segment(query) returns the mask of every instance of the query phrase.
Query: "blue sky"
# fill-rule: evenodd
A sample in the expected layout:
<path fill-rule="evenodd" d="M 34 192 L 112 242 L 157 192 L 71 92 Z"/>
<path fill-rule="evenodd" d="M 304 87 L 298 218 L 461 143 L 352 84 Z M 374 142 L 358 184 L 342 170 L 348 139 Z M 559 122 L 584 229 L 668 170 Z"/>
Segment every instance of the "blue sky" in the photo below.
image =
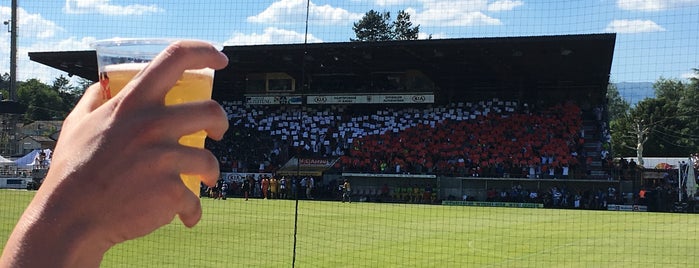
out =
<path fill-rule="evenodd" d="M 394 18 L 399 9 L 410 13 L 413 23 L 419 24 L 423 39 L 429 34 L 434 38 L 496 37 L 513 36 L 601 33 L 610 32 L 618 33 L 611 75 L 612 82 L 656 81 L 659 77 L 686 79 L 692 75 L 692 68 L 699 68 L 699 0 L 415 0 L 315 0 L 310 2 L 308 42 L 343 42 L 354 36 L 352 25 L 368 10 L 390 11 Z M 204 39 L 227 45 L 252 44 L 302 43 L 304 38 L 307 2 L 303 0 L 203 0 L 199 1 L 163 0 L 19 0 L 19 42 L 18 79 L 38 78 L 48 83 L 62 73 L 28 60 L 27 51 L 56 51 L 89 49 L 89 43 L 95 40 L 116 37 L 170 37 Z M 9 53 L 10 34 L 3 30 L 0 39 L 0 58 L 8 59 L 0 62 L 0 73 L 9 72 Z M 10 20 L 10 0 L 0 0 L 0 20 Z"/>

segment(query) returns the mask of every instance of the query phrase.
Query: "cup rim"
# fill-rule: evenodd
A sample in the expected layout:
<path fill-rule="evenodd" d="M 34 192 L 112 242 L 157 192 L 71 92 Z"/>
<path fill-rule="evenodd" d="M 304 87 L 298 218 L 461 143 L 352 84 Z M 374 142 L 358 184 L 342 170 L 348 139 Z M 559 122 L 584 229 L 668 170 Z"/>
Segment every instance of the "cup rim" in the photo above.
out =
<path fill-rule="evenodd" d="M 158 44 L 168 44 L 180 39 L 168 38 L 125 38 L 117 37 L 115 38 L 103 39 L 92 42 L 90 44 L 91 47 L 116 46 L 141 45 Z"/>
<path fill-rule="evenodd" d="M 89 44 L 90 47 L 96 50 L 100 50 L 104 51 L 115 52 L 120 50 L 119 48 L 127 47 L 131 46 L 154 45 L 161 45 L 166 46 L 177 41 L 190 40 L 194 41 L 198 41 L 208 43 L 215 47 L 219 51 L 223 49 L 223 46 L 217 43 L 210 41 L 199 39 L 177 38 L 125 38 L 118 37 L 114 38 L 104 39 L 94 41 Z"/>

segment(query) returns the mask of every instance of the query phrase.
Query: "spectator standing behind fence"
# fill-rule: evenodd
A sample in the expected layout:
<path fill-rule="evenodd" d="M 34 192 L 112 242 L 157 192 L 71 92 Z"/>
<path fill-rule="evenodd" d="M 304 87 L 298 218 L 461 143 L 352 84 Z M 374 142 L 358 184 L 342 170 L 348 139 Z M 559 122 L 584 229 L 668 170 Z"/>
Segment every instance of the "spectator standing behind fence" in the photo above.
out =
<path fill-rule="evenodd" d="M 199 69 L 207 67 L 221 69 L 227 65 L 227 57 L 210 45 L 201 42 L 181 41 L 171 46 L 157 57 L 133 80 L 112 99 L 104 101 L 98 84 L 90 86 L 64 122 L 55 150 L 59 153 L 52 158 L 52 165 L 42 185 L 18 221 L 5 246 L 0 261 L 0 267 L 98 267 L 105 253 L 117 244 L 146 235 L 171 222 L 176 214 L 185 226 L 192 227 L 198 223 L 202 214 L 200 199 L 182 183 L 179 173 L 198 174 L 204 184 L 214 186 L 219 175 L 218 159 L 206 149 L 188 147 L 178 144 L 179 137 L 204 128 L 211 139 L 220 140 L 228 128 L 227 116 L 221 106 L 212 100 L 169 106 L 164 105 L 163 100 L 166 94 L 186 69 Z M 84 194 L 95 191 L 95 185 L 99 185 L 99 194 Z M 159 189 L 155 196 L 151 189 Z"/>
<path fill-rule="evenodd" d="M 242 189 L 245 200 L 247 201 L 250 195 L 251 185 L 251 178 L 245 178 L 243 182 L 243 184 Z"/>
<path fill-rule="evenodd" d="M 342 193 L 343 191 L 342 198 L 342 202 L 344 203 L 346 201 L 350 203 L 351 203 L 351 187 L 350 182 L 346 179 L 345 179 L 343 184 L 342 185 Z"/>
<path fill-rule="evenodd" d="M 306 195 L 307 199 L 313 199 L 312 193 L 315 186 L 315 182 L 313 177 L 311 176 L 312 177 L 308 177 L 308 179 L 306 183 L 307 184 L 306 191 Z"/>
<path fill-rule="evenodd" d="M 268 198 L 270 183 L 270 181 L 266 176 L 262 178 L 261 183 L 261 189 L 264 200 Z"/>
<path fill-rule="evenodd" d="M 629 174 L 631 179 L 635 179 L 636 176 L 637 164 L 634 160 L 635 159 L 631 158 L 628 164 Z"/>
<path fill-rule="evenodd" d="M 222 200 L 226 200 L 228 193 L 229 187 L 227 182 L 223 181 L 220 192 L 220 197 Z"/>
<path fill-rule="evenodd" d="M 298 193 L 300 197 L 301 195 L 302 192 L 306 192 L 307 195 L 307 187 L 308 181 L 307 177 L 303 177 L 300 181 L 299 184 L 300 188 L 299 186 Z"/>
<path fill-rule="evenodd" d="M 278 192 L 278 180 L 274 176 L 269 179 L 270 183 L 270 197 L 271 199 L 275 199 L 279 197 L 277 196 Z"/>
<path fill-rule="evenodd" d="M 279 198 L 282 199 L 286 199 L 287 197 L 287 181 L 285 176 L 282 176 L 280 180 L 279 181 Z"/>

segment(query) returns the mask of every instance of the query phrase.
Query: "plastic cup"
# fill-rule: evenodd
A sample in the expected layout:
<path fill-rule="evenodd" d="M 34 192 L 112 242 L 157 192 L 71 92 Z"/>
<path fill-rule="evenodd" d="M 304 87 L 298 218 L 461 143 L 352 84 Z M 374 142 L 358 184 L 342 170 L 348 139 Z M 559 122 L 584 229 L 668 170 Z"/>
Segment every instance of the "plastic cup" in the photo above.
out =
<path fill-rule="evenodd" d="M 94 42 L 90 45 L 96 50 L 101 89 L 103 98 L 107 100 L 119 93 L 122 88 L 156 56 L 169 45 L 178 40 L 170 39 L 111 39 Z M 214 70 L 209 68 L 193 70 L 186 70 L 171 90 L 166 95 L 164 101 L 165 105 L 173 105 L 187 102 L 211 99 Z M 202 130 L 195 133 L 183 136 L 179 140 L 180 144 L 193 147 L 203 148 L 207 133 Z M 182 181 L 196 196 L 200 196 L 200 187 L 201 179 L 199 175 L 189 174 L 180 174 Z"/>

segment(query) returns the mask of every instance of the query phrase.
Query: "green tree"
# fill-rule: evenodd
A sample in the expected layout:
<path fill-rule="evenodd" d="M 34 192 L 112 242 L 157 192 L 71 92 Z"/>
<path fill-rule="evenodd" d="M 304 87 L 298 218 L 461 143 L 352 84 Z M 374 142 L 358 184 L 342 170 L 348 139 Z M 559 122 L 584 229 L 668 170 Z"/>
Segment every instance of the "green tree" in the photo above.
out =
<path fill-rule="evenodd" d="M 77 93 L 80 95 L 84 94 L 84 93 L 87 89 L 89 87 L 93 84 L 94 84 L 94 81 L 87 79 L 82 78 L 78 78 L 78 82 L 77 80 L 78 85 L 76 88 Z"/>
<path fill-rule="evenodd" d="M 31 79 L 18 84 L 17 93 L 18 101 L 26 106 L 27 110 L 25 114 L 25 120 L 29 121 L 44 120 L 62 120 L 67 114 L 63 108 L 64 106 L 63 101 L 59 93 L 52 89 L 52 87 L 36 79 Z"/>
<path fill-rule="evenodd" d="M 684 127 L 684 123 L 680 114 L 680 110 L 677 104 L 679 100 L 672 100 L 665 98 L 655 98 L 653 99 L 647 99 L 638 103 L 632 113 L 632 117 L 637 120 L 641 118 L 641 123 L 645 123 L 645 126 L 648 130 L 647 142 L 641 155 L 656 156 L 688 156 L 689 152 L 687 150 L 690 146 L 686 139 L 682 139 L 682 130 Z"/>
<path fill-rule="evenodd" d="M 692 69 L 695 74 L 694 76 L 689 79 L 691 84 L 695 86 L 699 86 L 699 68 L 694 68 Z"/>
<path fill-rule="evenodd" d="M 621 157 L 635 154 L 636 148 L 635 135 L 632 135 L 632 126 L 629 113 L 631 108 L 628 102 L 622 98 L 617 88 L 614 84 L 610 83 L 607 90 L 606 96 L 608 103 L 608 112 L 612 141 L 612 146 L 611 151 L 614 157 Z"/>
<path fill-rule="evenodd" d="M 401 40 L 415 40 L 418 38 L 419 30 L 419 25 L 414 26 L 410 20 L 410 14 L 403 10 L 399 11 L 396 21 L 391 22 L 391 17 L 390 13 L 385 11 L 382 13 L 374 10 L 370 10 L 357 22 L 353 23 L 353 28 L 356 38 L 350 38 L 351 41 L 378 41 Z"/>
<path fill-rule="evenodd" d="M 696 80 L 690 80 L 690 83 L 684 83 L 680 80 L 660 78 L 654 83 L 655 97 L 645 99 L 629 110 L 628 115 L 618 117 L 610 122 L 613 144 L 613 149 L 617 155 L 627 155 L 634 151 L 641 163 L 643 156 L 686 156 L 699 151 L 699 134 L 695 134 L 699 128 L 699 86 Z M 610 99 L 610 112 L 614 102 Z M 614 94 L 613 89 L 609 93 L 608 97 Z"/>
<path fill-rule="evenodd" d="M 656 98 L 664 100 L 668 106 L 674 106 L 677 112 L 673 114 L 664 114 L 669 119 L 661 127 L 656 129 L 654 134 L 657 135 L 657 142 L 665 147 L 663 152 L 665 155 L 684 156 L 695 153 L 699 150 L 699 135 L 696 133 L 699 128 L 699 90 L 695 82 L 686 83 L 676 79 L 667 79 L 661 78 L 653 84 L 656 92 Z"/>
<path fill-rule="evenodd" d="M 52 89 L 58 92 L 60 96 L 63 101 L 63 105 L 60 110 L 66 112 L 66 113 L 72 110 L 72 109 L 77 103 L 84 92 L 93 82 L 89 80 L 85 79 L 80 79 L 77 86 L 72 85 L 69 79 L 62 75 L 53 81 Z"/>
<path fill-rule="evenodd" d="M 614 84 L 610 83 L 607 90 L 606 96 L 608 103 L 608 110 L 609 120 L 613 122 L 614 121 L 627 115 L 630 109 L 630 104 L 625 100 L 623 98 L 620 94 L 617 87 Z"/>
<path fill-rule="evenodd" d="M 54 79 L 53 83 L 52 84 L 51 89 L 57 92 L 68 92 L 72 91 L 73 87 L 70 84 L 70 80 L 61 74 L 58 78 Z"/>
<path fill-rule="evenodd" d="M 614 120 L 610 120 L 610 129 L 612 140 L 612 152 L 614 157 L 623 157 L 632 155 L 636 155 L 637 136 L 637 132 L 635 131 L 633 119 L 627 114 L 625 115 L 619 116 Z"/>
<path fill-rule="evenodd" d="M 352 41 L 385 41 L 393 39 L 393 33 L 389 22 L 391 17 L 389 12 L 380 13 L 374 10 L 370 10 L 357 22 L 352 25 L 356 35 L 356 39 L 349 39 Z"/>
<path fill-rule="evenodd" d="M 689 79 L 689 83 L 684 83 L 684 88 L 678 103 L 679 115 L 682 122 L 682 128 L 679 134 L 680 143 L 686 145 L 688 148 L 684 151 L 691 154 L 699 152 L 699 133 L 696 131 L 699 130 L 699 80 L 695 77 Z M 699 75 L 699 69 L 693 69 L 696 74 Z"/>
<path fill-rule="evenodd" d="M 9 99 L 9 89 L 10 85 L 9 80 L 10 78 L 8 73 L 4 73 L 3 75 L 0 75 L 0 95 L 3 97 L 0 97 L 0 100 L 7 99 Z"/>
<path fill-rule="evenodd" d="M 678 100 L 682 97 L 685 87 L 681 80 L 673 79 L 667 79 L 660 77 L 653 85 L 656 98 L 666 98 L 672 100 Z"/>
<path fill-rule="evenodd" d="M 419 32 L 419 25 L 413 27 L 413 25 L 410 19 L 410 14 L 403 10 L 399 11 L 396 19 L 391 26 L 393 26 L 394 38 L 396 40 L 417 40 Z"/>

